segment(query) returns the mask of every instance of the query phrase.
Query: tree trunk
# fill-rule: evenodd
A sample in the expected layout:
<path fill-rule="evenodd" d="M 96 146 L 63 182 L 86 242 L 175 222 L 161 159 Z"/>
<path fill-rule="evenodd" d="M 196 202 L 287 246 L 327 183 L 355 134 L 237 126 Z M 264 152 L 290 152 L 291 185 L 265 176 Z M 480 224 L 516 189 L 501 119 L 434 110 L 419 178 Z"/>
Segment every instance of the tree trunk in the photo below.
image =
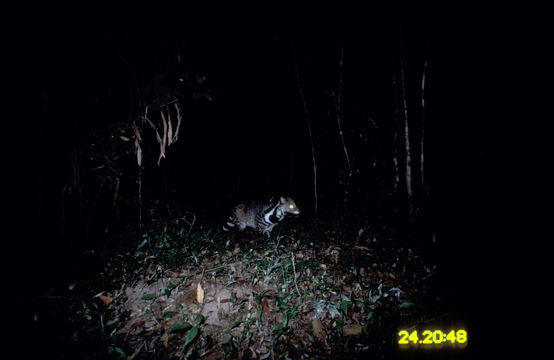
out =
<path fill-rule="evenodd" d="M 413 195 L 412 186 L 411 163 L 410 138 L 409 134 L 408 113 L 407 103 L 406 96 L 406 90 L 404 68 L 404 59 L 405 58 L 401 57 L 400 62 L 400 80 L 402 101 L 403 117 L 404 138 L 405 154 L 405 164 L 406 188 L 408 204 L 408 214 L 410 219 L 412 219 L 413 211 Z"/>

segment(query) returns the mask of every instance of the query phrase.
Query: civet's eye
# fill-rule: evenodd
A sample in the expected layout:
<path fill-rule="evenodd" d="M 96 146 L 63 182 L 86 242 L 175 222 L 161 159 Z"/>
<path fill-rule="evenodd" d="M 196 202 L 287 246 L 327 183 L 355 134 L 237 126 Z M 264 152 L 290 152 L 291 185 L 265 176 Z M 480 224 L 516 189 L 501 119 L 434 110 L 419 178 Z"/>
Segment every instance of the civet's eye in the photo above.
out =
<path fill-rule="evenodd" d="M 292 209 L 294 208 L 294 205 L 291 205 L 289 206 L 291 210 Z"/>

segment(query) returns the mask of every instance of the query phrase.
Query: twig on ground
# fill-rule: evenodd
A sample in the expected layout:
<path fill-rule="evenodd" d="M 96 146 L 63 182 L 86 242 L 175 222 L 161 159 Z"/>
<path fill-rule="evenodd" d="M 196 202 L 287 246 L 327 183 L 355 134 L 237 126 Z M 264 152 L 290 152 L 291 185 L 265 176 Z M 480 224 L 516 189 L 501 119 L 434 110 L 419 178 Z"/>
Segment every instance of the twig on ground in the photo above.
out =
<path fill-rule="evenodd" d="M 299 297 L 301 297 L 301 295 L 298 288 L 297 281 L 297 275 L 295 267 L 295 258 L 294 253 L 291 253 L 292 265 L 293 265 L 294 277 L 294 281 L 297 293 L 298 293 Z"/>

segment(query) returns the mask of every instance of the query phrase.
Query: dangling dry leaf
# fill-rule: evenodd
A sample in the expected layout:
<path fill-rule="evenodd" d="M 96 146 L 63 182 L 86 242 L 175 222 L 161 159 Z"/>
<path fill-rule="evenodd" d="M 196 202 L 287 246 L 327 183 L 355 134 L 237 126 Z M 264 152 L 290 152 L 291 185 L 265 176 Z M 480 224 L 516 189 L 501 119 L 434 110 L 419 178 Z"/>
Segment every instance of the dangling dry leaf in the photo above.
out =
<path fill-rule="evenodd" d="M 203 304 L 204 300 L 204 291 L 200 283 L 198 283 L 197 288 L 197 299 L 198 303 Z"/>
<path fill-rule="evenodd" d="M 177 125 L 172 142 L 176 142 L 178 138 L 178 134 L 182 118 L 182 112 L 177 102 L 174 105 L 176 109 L 177 115 Z"/>
<path fill-rule="evenodd" d="M 113 206 L 115 209 L 116 205 L 116 201 L 118 196 L 118 194 L 120 183 L 120 178 L 118 177 L 116 177 L 116 183 L 114 192 L 113 201 Z"/>
<path fill-rule="evenodd" d="M 160 153 L 158 161 L 158 165 L 160 165 L 161 157 L 165 158 L 165 149 L 167 138 L 167 122 L 164 114 L 162 110 L 164 109 L 160 110 L 162 120 L 163 130 L 162 140 L 160 144 Z"/>
<path fill-rule="evenodd" d="M 160 145 L 160 153 L 157 164 L 160 165 L 161 158 L 165 158 L 164 147 L 163 145 Z"/>
<path fill-rule="evenodd" d="M 162 122 L 163 128 L 163 133 L 162 137 L 164 149 L 167 141 L 167 121 L 163 111 L 163 110 L 164 109 L 160 110 Z"/>
<path fill-rule="evenodd" d="M 156 137 L 157 142 L 161 144 L 162 142 L 162 140 L 160 136 L 157 128 L 147 116 L 145 119 L 149 124 L 154 131 L 155 131 Z"/>
<path fill-rule="evenodd" d="M 137 126 L 135 121 L 133 121 L 132 127 L 133 127 L 135 134 L 135 136 L 136 140 L 141 141 L 142 141 L 139 129 L 138 130 L 138 126 Z"/>
<path fill-rule="evenodd" d="M 173 133 L 171 119 L 171 114 L 166 104 L 166 109 L 168 113 L 168 126 L 167 141 L 167 145 L 170 146 L 172 142 L 173 138 Z"/>
<path fill-rule="evenodd" d="M 142 164 L 142 151 L 139 143 L 141 140 L 140 132 L 135 122 L 133 120 L 133 124 L 132 126 L 135 132 L 135 140 L 134 144 L 135 152 L 137 155 L 137 163 L 140 168 Z"/>
<path fill-rule="evenodd" d="M 142 164 L 142 151 L 137 138 L 136 140 L 135 138 L 135 151 L 137 155 L 137 163 L 140 168 Z"/>

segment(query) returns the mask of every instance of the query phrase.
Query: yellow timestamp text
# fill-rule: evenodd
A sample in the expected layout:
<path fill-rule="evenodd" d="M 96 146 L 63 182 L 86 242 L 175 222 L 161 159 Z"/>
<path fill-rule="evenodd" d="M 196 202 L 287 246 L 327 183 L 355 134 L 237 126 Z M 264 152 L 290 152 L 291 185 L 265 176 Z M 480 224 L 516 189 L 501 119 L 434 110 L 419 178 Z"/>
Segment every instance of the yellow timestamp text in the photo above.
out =
<path fill-rule="evenodd" d="M 466 330 L 462 329 L 452 330 L 447 331 L 437 330 L 423 330 L 420 335 L 417 330 L 410 331 L 402 330 L 398 332 L 398 345 L 424 345 L 429 346 L 446 344 L 466 346 L 468 339 L 468 334 Z"/>

